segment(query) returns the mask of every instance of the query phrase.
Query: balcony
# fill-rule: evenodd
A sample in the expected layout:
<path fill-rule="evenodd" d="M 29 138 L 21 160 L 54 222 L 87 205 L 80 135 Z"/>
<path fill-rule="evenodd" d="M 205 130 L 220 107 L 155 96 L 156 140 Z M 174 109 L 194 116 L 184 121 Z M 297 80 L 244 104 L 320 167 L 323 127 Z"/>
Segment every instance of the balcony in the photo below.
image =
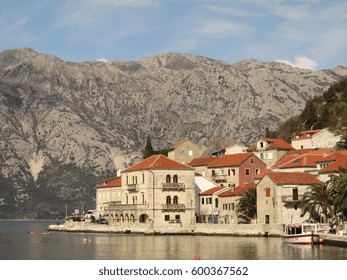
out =
<path fill-rule="evenodd" d="M 282 195 L 282 202 L 287 203 L 297 203 L 301 201 L 303 197 L 303 195 L 294 195 L 296 196 L 290 195 Z"/>
<path fill-rule="evenodd" d="M 218 174 L 220 175 L 214 174 L 216 175 L 212 175 L 214 181 L 218 183 L 222 183 L 225 182 L 223 183 L 227 182 L 227 175 L 225 174 Z"/>
<path fill-rule="evenodd" d="M 113 211 L 111 210 L 116 211 L 133 210 L 142 210 L 146 209 L 146 205 L 144 204 L 122 204 L 110 203 L 108 206 L 108 210 Z"/>
<path fill-rule="evenodd" d="M 127 190 L 130 192 L 134 192 L 138 191 L 138 185 L 136 184 L 128 184 L 127 186 Z"/>
<path fill-rule="evenodd" d="M 185 191 L 185 184 L 183 183 L 163 183 L 162 186 L 162 190 L 165 191 Z"/>
<path fill-rule="evenodd" d="M 185 209 L 185 204 L 162 204 L 162 210 L 165 211 L 173 211 L 177 212 L 178 211 L 183 211 L 184 213 Z"/>

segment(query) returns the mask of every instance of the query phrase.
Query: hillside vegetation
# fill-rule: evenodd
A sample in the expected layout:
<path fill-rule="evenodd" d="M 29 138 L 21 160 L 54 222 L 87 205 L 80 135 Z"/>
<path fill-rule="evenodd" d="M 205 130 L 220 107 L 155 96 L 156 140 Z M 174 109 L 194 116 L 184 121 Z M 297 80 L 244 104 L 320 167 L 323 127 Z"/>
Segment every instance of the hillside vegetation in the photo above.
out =
<path fill-rule="evenodd" d="M 268 136 L 285 139 L 286 141 L 290 141 L 291 136 L 295 133 L 307 130 L 327 128 L 333 132 L 340 133 L 346 130 L 347 126 L 347 78 L 343 78 L 338 82 L 334 83 L 330 88 L 321 95 L 313 98 L 308 101 L 303 111 L 300 115 L 296 115 L 281 123 L 276 131 L 272 132 L 267 131 Z"/>

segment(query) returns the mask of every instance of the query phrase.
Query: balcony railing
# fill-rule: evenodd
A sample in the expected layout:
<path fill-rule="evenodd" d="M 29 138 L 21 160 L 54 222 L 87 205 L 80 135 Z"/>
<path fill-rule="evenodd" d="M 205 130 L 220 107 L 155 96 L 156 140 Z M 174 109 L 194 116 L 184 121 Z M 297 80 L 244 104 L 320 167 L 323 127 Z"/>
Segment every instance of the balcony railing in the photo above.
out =
<path fill-rule="evenodd" d="M 120 211 L 121 210 L 142 210 L 146 208 L 146 205 L 144 204 L 109 204 L 108 206 L 108 210 Z"/>
<path fill-rule="evenodd" d="M 136 184 L 128 184 L 127 187 L 127 189 L 129 192 L 133 192 L 138 191 L 138 185 Z"/>
<path fill-rule="evenodd" d="M 164 183 L 162 184 L 162 188 L 165 192 L 165 190 L 180 191 L 184 191 L 185 189 L 185 184 L 183 183 Z"/>
<path fill-rule="evenodd" d="M 185 211 L 185 204 L 163 204 L 162 207 L 163 211 Z"/>
<path fill-rule="evenodd" d="M 217 174 L 213 175 L 213 180 L 216 182 L 226 182 L 227 180 L 227 175 L 225 174 Z"/>
<path fill-rule="evenodd" d="M 282 195 L 282 202 L 289 203 L 296 203 L 301 201 L 303 197 L 303 195 L 295 195 L 297 196 L 289 195 Z"/>

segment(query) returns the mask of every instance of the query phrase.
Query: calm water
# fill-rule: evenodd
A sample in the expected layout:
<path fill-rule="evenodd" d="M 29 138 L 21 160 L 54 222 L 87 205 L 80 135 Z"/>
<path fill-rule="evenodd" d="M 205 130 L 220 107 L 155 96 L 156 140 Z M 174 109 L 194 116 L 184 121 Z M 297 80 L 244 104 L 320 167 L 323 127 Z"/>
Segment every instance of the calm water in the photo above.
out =
<path fill-rule="evenodd" d="M 347 260 L 347 248 L 323 245 L 318 246 L 296 245 L 284 245 L 279 238 L 243 237 L 199 236 L 152 236 L 134 235 L 67 233 L 54 232 L 50 235 L 27 233 L 32 231 L 45 232 L 49 224 L 56 223 L 51 221 L 0 221 L 0 259 L 7 260 L 84 260 L 110 260 L 114 259 L 129 260 L 137 259 L 142 260 L 192 260 L 195 255 L 203 259 L 253 260 L 257 259 L 264 260 L 314 260 L 318 259 L 329 260 Z M 84 244 L 83 239 L 88 239 Z"/>

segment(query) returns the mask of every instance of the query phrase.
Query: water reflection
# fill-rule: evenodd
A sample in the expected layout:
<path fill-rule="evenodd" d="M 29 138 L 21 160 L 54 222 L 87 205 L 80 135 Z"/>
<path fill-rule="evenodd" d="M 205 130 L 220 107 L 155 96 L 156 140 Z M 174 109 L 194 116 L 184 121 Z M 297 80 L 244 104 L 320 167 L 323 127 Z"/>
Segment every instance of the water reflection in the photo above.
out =
<path fill-rule="evenodd" d="M 53 260 L 86 259 L 93 259 L 106 260 L 111 259 L 134 260 L 193 260 L 195 255 L 204 260 L 216 260 L 220 259 L 237 260 L 302 260 L 314 260 L 318 259 L 333 260 L 347 260 L 347 248 L 322 245 L 302 245 L 282 244 L 280 238 L 213 236 L 149 236 L 129 234 L 99 234 L 65 233 L 55 232 L 50 236 L 41 234 L 35 235 L 26 233 L 35 229 L 39 232 L 38 223 L 10 223 L 0 222 L 0 259 L 49 259 Z M 48 227 L 44 226 L 42 232 Z"/>

